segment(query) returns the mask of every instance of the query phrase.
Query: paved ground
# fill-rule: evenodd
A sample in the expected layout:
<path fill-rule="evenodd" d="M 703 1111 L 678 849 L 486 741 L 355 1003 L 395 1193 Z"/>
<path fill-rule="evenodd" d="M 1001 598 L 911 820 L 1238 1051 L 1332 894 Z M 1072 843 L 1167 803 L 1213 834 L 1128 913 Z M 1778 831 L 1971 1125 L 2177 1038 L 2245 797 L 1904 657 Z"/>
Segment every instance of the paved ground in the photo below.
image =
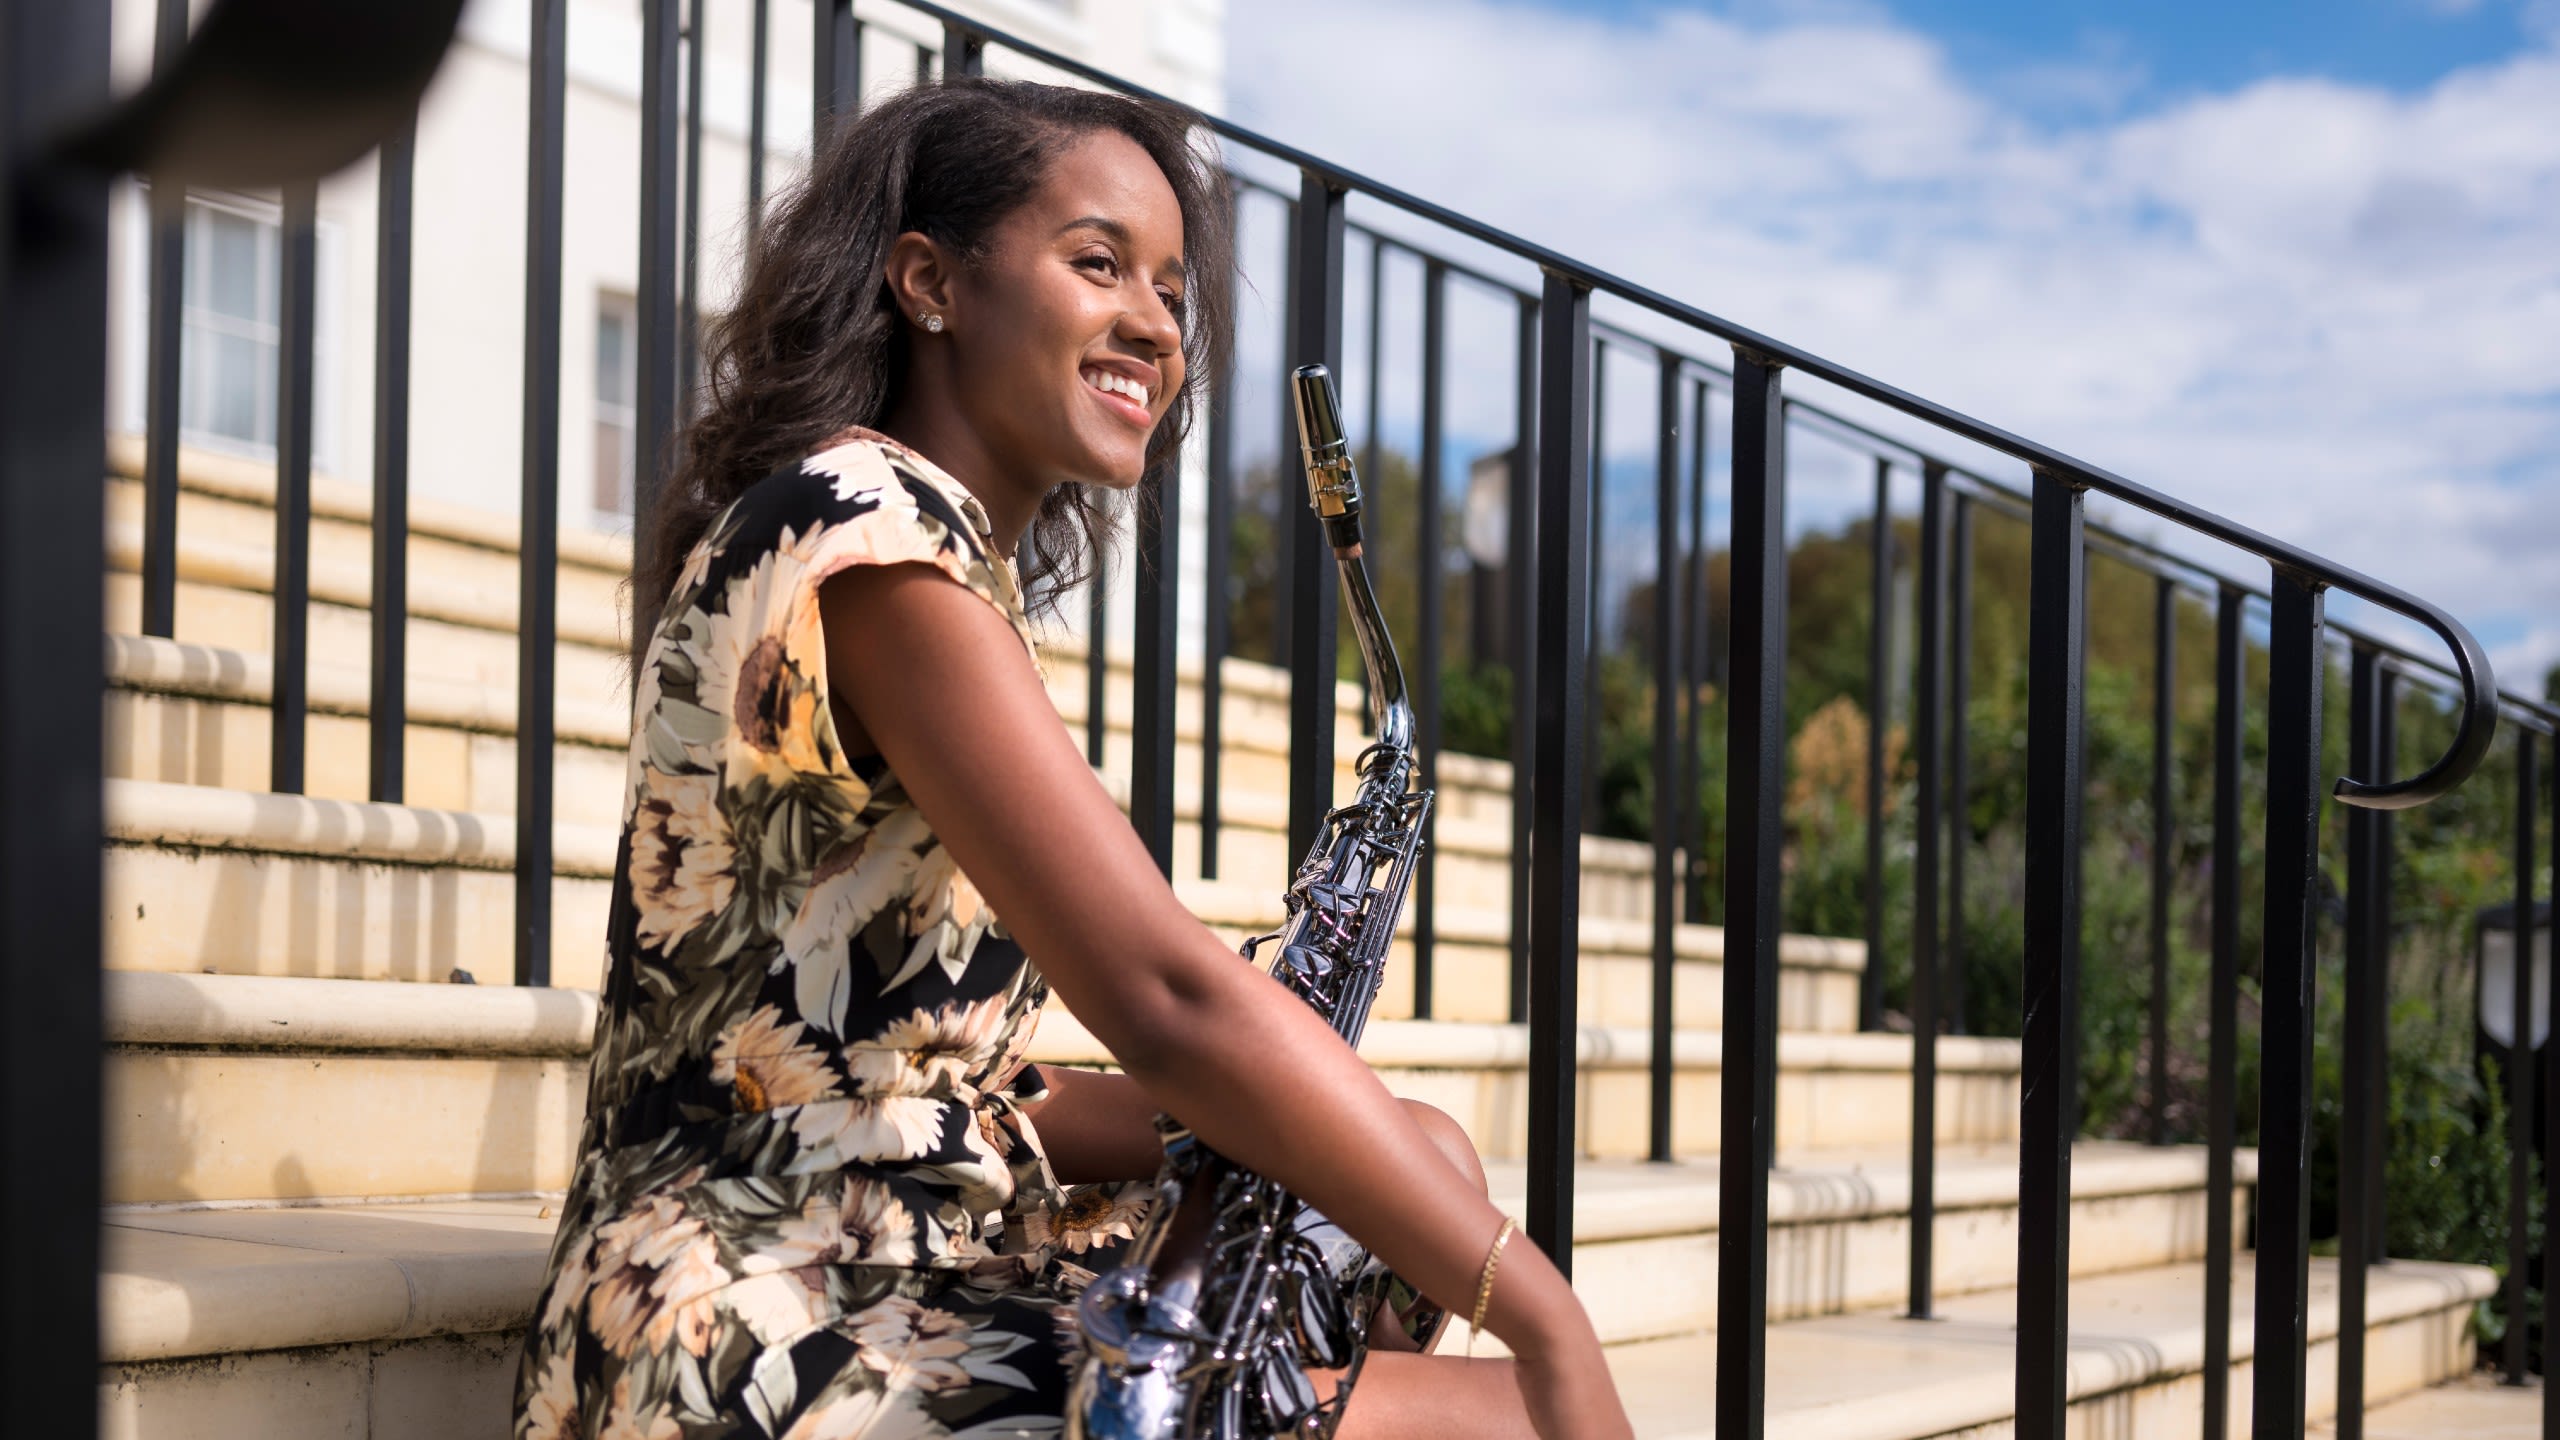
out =
<path fill-rule="evenodd" d="M 2543 1395 L 2539 1382 L 2513 1388 L 2499 1384 L 2493 1372 L 2475 1372 L 2472 1376 L 2368 1412 L 2365 1421 L 2365 1440 L 2439 1440 L 2443 1437 L 2459 1437 L 2463 1440 L 2539 1440 Z M 2332 1425 L 2314 1426 L 2311 1436 L 2333 1436 L 2336 1432 Z"/>

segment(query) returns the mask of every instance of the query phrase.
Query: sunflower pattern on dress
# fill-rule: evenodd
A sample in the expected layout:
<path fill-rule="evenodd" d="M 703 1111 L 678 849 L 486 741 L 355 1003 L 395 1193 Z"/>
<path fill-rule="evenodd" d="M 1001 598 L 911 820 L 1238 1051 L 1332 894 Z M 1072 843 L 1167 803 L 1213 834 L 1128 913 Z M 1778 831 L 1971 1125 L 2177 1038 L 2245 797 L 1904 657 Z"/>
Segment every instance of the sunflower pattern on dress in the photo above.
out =
<path fill-rule="evenodd" d="M 719 516 L 683 567 L 640 667 L 602 1005 L 580 1162 L 565 1201 L 517 1381 L 518 1440 L 662 1440 L 1056 1436 L 1075 1350 L 1071 1296 L 1143 1213 L 1147 1186 L 1060 1187 L 1022 1107 L 1046 1092 L 1025 1057 L 1047 986 L 879 758 L 845 755 L 830 710 L 817 596 L 822 581 L 852 565 L 923 563 L 989 601 L 1031 647 L 1017 576 L 993 548 L 984 511 L 961 484 L 886 437 L 856 429 L 801 465 L 759 481 Z"/>

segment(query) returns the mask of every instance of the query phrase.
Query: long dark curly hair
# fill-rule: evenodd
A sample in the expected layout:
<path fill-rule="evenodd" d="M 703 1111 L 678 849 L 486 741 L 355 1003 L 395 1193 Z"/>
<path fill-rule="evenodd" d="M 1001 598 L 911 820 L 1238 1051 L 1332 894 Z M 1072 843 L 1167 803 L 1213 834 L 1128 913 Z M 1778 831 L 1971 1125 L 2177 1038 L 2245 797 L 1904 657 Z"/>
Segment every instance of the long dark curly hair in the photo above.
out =
<path fill-rule="evenodd" d="M 836 127 L 801 180 L 777 197 L 748 255 L 738 297 L 706 336 L 707 397 L 682 442 L 676 470 L 659 492 L 636 549 L 632 586 L 635 650 L 643 650 L 685 557 L 723 508 L 756 481 L 813 453 L 849 425 L 877 426 L 898 400 L 909 370 L 908 333 L 885 280 L 885 261 L 897 235 L 920 231 L 969 264 L 983 257 L 994 228 L 1036 192 L 1055 157 L 1075 139 L 1106 130 L 1124 134 L 1151 155 L 1174 191 L 1182 215 L 1185 252 L 1184 383 L 1150 438 L 1141 504 L 1152 503 L 1152 477 L 1177 457 L 1209 378 L 1227 362 L 1233 264 L 1230 200 L 1224 174 L 1194 142 L 1202 117 L 1171 103 L 1021 81 L 956 77 L 902 91 Z M 1112 491 L 1066 484 L 1046 494 L 1028 535 L 1026 586 L 1049 608 L 1083 580 L 1121 519 Z"/>

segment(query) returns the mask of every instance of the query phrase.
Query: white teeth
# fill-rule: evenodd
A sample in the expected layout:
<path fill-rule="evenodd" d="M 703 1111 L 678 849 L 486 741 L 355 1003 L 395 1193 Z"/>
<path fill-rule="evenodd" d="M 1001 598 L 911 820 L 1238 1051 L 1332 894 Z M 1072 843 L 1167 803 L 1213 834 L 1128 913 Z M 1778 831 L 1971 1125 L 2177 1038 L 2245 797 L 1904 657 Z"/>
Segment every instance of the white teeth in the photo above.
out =
<path fill-rule="evenodd" d="M 1112 372 L 1096 369 L 1088 369 L 1083 372 L 1083 378 L 1097 389 L 1127 395 L 1143 407 L 1148 403 L 1149 395 L 1147 387 L 1131 378 Z"/>

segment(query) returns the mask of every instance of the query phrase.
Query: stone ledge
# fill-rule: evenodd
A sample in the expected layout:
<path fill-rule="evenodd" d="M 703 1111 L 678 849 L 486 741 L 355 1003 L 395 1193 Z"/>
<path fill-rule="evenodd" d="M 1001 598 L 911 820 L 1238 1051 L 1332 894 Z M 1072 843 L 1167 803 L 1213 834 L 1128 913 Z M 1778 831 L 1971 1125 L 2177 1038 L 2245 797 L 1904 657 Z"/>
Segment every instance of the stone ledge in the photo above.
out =
<path fill-rule="evenodd" d="M 333 859 L 509 871 L 515 863 L 514 818 L 397 805 L 111 778 L 104 785 L 107 840 L 116 843 L 293 854 Z M 553 831 L 556 874 L 609 878 L 619 837 L 600 827 L 560 826 Z"/>
<path fill-rule="evenodd" d="M 179 483 L 184 490 L 273 509 L 275 495 L 273 465 L 189 446 L 179 447 Z M 413 494 L 408 503 L 410 532 L 452 540 L 513 555 L 520 553 L 521 526 L 510 516 Z M 631 537 L 563 525 L 556 536 L 561 561 L 618 575 L 631 568 Z M 371 526 L 372 506 L 371 486 L 318 472 L 312 478 L 312 510 L 315 517 Z M 140 481 L 144 470 L 144 436 L 113 432 L 106 438 L 110 478 Z"/>
<path fill-rule="evenodd" d="M 1834 1316 L 1770 1327 L 1765 1406 L 1769 1432 L 1800 1440 L 1883 1440 L 1977 1432 L 2005 1435 L 2013 1416 L 2016 1291 L 2005 1289 L 1940 1301 L 1934 1321 L 1915 1322 L 1885 1313 Z M 2076 1281 L 2071 1285 L 2068 1393 L 2074 1407 L 2108 1406 L 2074 1416 L 2073 1434 L 2194 1434 L 2195 1416 L 2170 1410 L 2196 1396 L 2193 1389 L 2159 1393 L 2200 1373 L 2203 1355 L 2202 1265 L 2180 1264 Z M 2469 1305 L 2494 1290 L 2493 1272 L 2479 1267 L 2400 1261 L 2368 1272 L 2368 1357 L 2377 1390 L 2398 1375 L 2400 1385 L 2373 1398 L 2414 1389 L 2469 1368 Z M 1611 1352 L 1612 1370 L 1639 1434 L 1647 1440 L 1709 1440 L 1716 1344 L 1707 1336 L 1624 1345 Z M 2250 1316 L 2252 1255 L 2242 1254 L 2234 1266 L 2232 1345 L 2235 1400 L 2244 1406 L 2254 1339 Z M 2308 1327 L 2315 1351 L 2334 1344 L 2338 1328 L 2335 1262 L 2314 1260 Z M 2316 1415 L 2335 1397 L 2315 1384 L 2312 1397 Z"/>
<path fill-rule="evenodd" d="M 107 1043 L 251 1049 L 340 1050 L 529 1056 L 583 1056 L 590 1051 L 599 1008 L 597 992 L 581 989 L 122 971 L 104 973 Z"/>

